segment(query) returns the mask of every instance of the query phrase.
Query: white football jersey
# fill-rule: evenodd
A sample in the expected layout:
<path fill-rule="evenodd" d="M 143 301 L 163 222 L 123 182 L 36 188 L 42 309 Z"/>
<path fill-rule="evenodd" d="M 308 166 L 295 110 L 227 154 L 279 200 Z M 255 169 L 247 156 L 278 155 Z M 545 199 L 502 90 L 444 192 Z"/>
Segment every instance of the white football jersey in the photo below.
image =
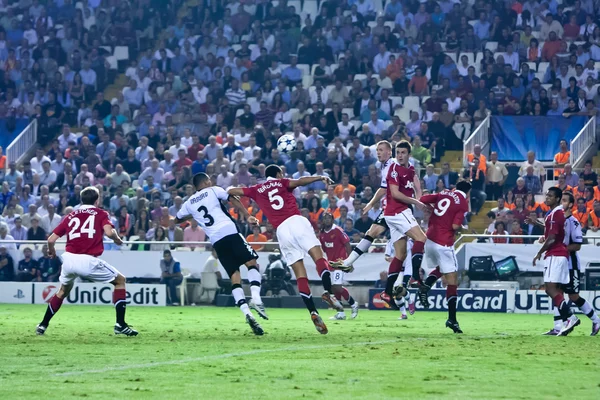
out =
<path fill-rule="evenodd" d="M 575 217 L 571 215 L 570 217 L 565 220 L 565 235 L 564 244 L 567 246 L 571 244 L 583 244 L 581 224 Z M 569 269 L 580 269 L 580 260 L 578 252 L 572 250 L 569 257 Z"/>
<path fill-rule="evenodd" d="M 221 202 L 221 200 L 227 201 L 229 197 L 228 193 L 220 187 L 216 186 L 211 186 L 195 193 L 185 202 L 177 213 L 177 218 L 183 219 L 190 214 L 196 220 L 208 236 L 211 243 L 215 243 L 224 237 L 238 234 L 237 226 L 227 210 Z"/>
<path fill-rule="evenodd" d="M 389 160 L 383 163 L 380 163 L 381 180 L 380 187 L 386 189 L 387 189 L 388 186 L 387 181 L 387 177 L 389 169 L 392 164 L 396 162 L 394 158 L 390 158 Z"/>

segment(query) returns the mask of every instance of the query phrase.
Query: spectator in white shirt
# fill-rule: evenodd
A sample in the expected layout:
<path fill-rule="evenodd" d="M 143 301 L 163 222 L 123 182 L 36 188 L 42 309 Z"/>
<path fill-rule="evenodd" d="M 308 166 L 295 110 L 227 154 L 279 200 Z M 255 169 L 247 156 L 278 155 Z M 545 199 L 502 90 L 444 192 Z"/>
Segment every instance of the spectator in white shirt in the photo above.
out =
<path fill-rule="evenodd" d="M 143 186 L 144 182 L 148 176 L 153 176 L 153 182 L 159 184 L 163 181 L 164 171 L 159 165 L 159 160 L 155 158 L 151 161 L 151 166 L 145 169 L 140 175 L 138 179 L 139 186 Z"/>
<path fill-rule="evenodd" d="M 457 97 L 456 92 L 455 90 L 451 90 L 450 93 L 450 97 L 446 99 L 446 101 L 448 105 L 448 111 L 452 113 L 456 112 L 460 107 L 461 98 Z"/>
<path fill-rule="evenodd" d="M 506 53 L 504 54 L 504 58 L 505 64 L 510 64 L 513 71 L 518 72 L 520 68 L 519 58 L 519 54 L 515 53 L 513 47 L 513 45 L 509 43 L 506 48 Z"/>
<path fill-rule="evenodd" d="M 135 109 L 139 108 L 142 105 L 144 92 L 139 86 L 138 88 L 138 83 L 135 79 L 131 79 L 128 87 L 123 90 L 123 96 L 126 102 L 129 104 L 130 108 Z"/>
<path fill-rule="evenodd" d="M 182 138 L 176 137 L 174 139 L 174 144 L 169 148 L 169 152 L 174 155 L 179 154 L 179 150 L 184 150 L 187 155 L 187 153 L 188 147 L 182 144 L 181 139 Z"/>
<path fill-rule="evenodd" d="M 347 188 L 343 190 L 342 194 L 342 198 L 340 198 L 337 202 L 337 206 L 339 207 L 346 206 L 348 209 L 348 214 L 354 213 L 355 209 L 355 208 L 353 203 L 354 199 L 351 195 L 350 189 Z"/>
<path fill-rule="evenodd" d="M 40 177 L 40 182 L 42 185 L 46 185 L 49 187 L 53 185 L 56 181 L 57 177 L 57 173 L 53 170 L 51 168 L 51 162 L 48 160 L 44 160 L 42 164 L 42 171 L 43 172 L 39 173 Z"/>
<path fill-rule="evenodd" d="M 64 124 L 63 127 L 62 133 L 58 138 L 59 145 L 59 149 L 64 153 L 64 152 L 68 147 L 68 143 L 71 142 L 77 142 L 77 136 L 73 133 L 70 130 L 70 128 L 68 124 Z"/>
<path fill-rule="evenodd" d="M 255 157 L 253 157 L 255 149 L 256 150 L 261 150 L 261 148 L 256 145 L 256 140 L 255 136 L 250 136 L 248 143 L 248 144 L 249 145 L 244 148 L 244 158 L 248 160 L 251 160 Z"/>
<path fill-rule="evenodd" d="M 367 126 L 369 132 L 370 132 L 374 135 L 381 135 L 385 129 L 385 126 L 383 120 L 379 119 L 378 119 L 376 111 L 372 111 L 371 114 L 371 119 L 367 124 L 363 125 L 363 132 L 365 131 L 364 127 Z"/>
<path fill-rule="evenodd" d="M 88 61 L 84 61 L 83 64 L 83 69 L 79 71 L 79 73 L 82 79 L 83 84 L 94 89 L 95 89 L 96 85 L 97 77 L 96 72 L 92 69 L 90 67 L 90 62 Z"/>
<path fill-rule="evenodd" d="M 217 186 L 222 187 L 220 188 L 226 189 L 230 186 L 231 186 L 232 179 L 234 175 L 230 172 L 228 170 L 227 165 L 224 164 L 219 167 L 221 172 L 217 177 Z"/>
<path fill-rule="evenodd" d="M 208 88 L 204 86 L 204 82 L 198 79 L 196 87 L 192 89 L 192 93 L 195 99 L 198 104 L 202 104 L 206 103 L 206 97 L 209 92 Z"/>
<path fill-rule="evenodd" d="M 163 153 L 164 159 L 159 163 L 159 167 L 162 168 L 165 174 L 171 172 L 173 169 L 174 164 L 173 157 L 172 153 L 168 150 Z"/>
<path fill-rule="evenodd" d="M 391 53 L 386 49 L 386 45 L 382 43 L 379 46 L 379 52 L 374 58 L 373 65 L 373 69 L 378 75 L 381 70 L 385 70 L 389 64 L 389 60 Z"/>
<path fill-rule="evenodd" d="M 343 113 L 342 116 L 342 121 L 340 121 L 337 125 L 339 133 L 339 137 L 343 140 L 345 140 L 350 136 L 354 135 L 355 128 L 353 124 L 349 122 L 349 116 L 347 113 Z"/>
<path fill-rule="evenodd" d="M 44 155 L 44 153 L 43 149 L 40 148 L 36 149 L 36 154 L 37 155 L 30 160 L 31 168 L 34 173 L 39 173 L 43 172 L 42 163 L 46 161 L 49 163 L 51 162 L 50 158 Z"/>
<path fill-rule="evenodd" d="M 57 173 L 55 174 L 58 174 L 63 173 L 64 169 L 65 161 L 61 152 L 57 152 L 55 158 L 56 159 L 51 162 L 51 169 Z"/>
<path fill-rule="evenodd" d="M 47 214 L 41 217 L 40 225 L 46 233 L 50 234 L 60 223 L 62 219 L 59 215 L 55 213 L 55 206 L 50 203 L 47 207 Z"/>

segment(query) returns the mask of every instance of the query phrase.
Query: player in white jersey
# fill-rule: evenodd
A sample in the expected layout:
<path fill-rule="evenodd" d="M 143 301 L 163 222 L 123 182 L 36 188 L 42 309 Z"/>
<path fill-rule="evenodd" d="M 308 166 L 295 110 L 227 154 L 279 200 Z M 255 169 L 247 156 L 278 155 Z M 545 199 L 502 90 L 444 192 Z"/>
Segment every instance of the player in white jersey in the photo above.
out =
<path fill-rule="evenodd" d="M 204 230 L 217 254 L 218 259 L 230 277 L 232 284 L 232 294 L 237 305 L 245 316 L 248 323 L 256 335 L 260 335 L 264 333 L 262 328 L 254 318 L 250 310 L 250 306 L 264 319 L 268 320 L 260 294 L 261 275 L 257 268 L 257 254 L 239 232 L 234 221 L 221 201 L 230 201 L 247 220 L 251 224 L 258 224 L 257 220 L 249 214 L 238 198 L 229 196 L 221 187 L 213 186 L 210 177 L 202 172 L 193 176 L 193 185 L 197 191 L 182 206 L 178 212 L 175 222 L 179 224 L 190 219 L 195 219 Z M 241 277 L 239 269 L 242 264 L 248 268 L 248 276 L 252 296 L 252 300 L 248 306 L 241 284 Z"/>
<path fill-rule="evenodd" d="M 380 162 L 381 183 L 373 198 L 363 209 L 363 214 L 368 213 L 376 203 L 383 201 L 382 207 L 382 211 L 361 240 L 354 248 L 349 256 L 341 262 L 334 262 L 330 263 L 333 268 L 338 268 L 347 271 L 351 271 L 353 263 L 364 253 L 368 251 L 374 239 L 385 233 L 389 229 L 384 217 L 385 203 L 385 198 L 388 185 L 387 178 L 390 167 L 397 161 L 392 157 L 392 146 L 389 142 L 384 140 L 379 142 L 376 148 L 378 161 Z M 415 195 L 417 199 L 421 196 L 420 180 L 415 173 L 414 183 Z M 406 249 L 406 239 L 401 237 L 400 242 L 401 248 Z M 399 255 L 398 259 L 406 260 L 406 251 L 404 249 L 404 254 Z M 391 275 L 390 280 L 395 278 Z"/>
<path fill-rule="evenodd" d="M 409 312 L 412 316 L 415 312 L 415 306 L 414 301 L 411 297 L 411 294 L 409 288 L 409 282 L 412 276 L 412 269 L 411 252 L 413 243 L 412 239 L 408 239 L 407 242 L 406 257 L 403 263 L 404 273 L 401 281 L 399 275 L 393 287 L 399 287 L 401 286 L 407 289 L 405 292 L 404 296 L 396 296 L 394 299 L 395 304 L 399 309 L 402 315 L 397 319 L 407 319 L 406 304 L 408 304 Z M 387 262 L 391 261 L 395 254 L 393 243 L 391 240 L 387 242 L 385 252 L 385 258 Z"/>
<path fill-rule="evenodd" d="M 592 329 L 591 336 L 596 336 L 600 330 L 600 319 L 592 306 L 583 298 L 579 296 L 580 270 L 580 261 L 578 253 L 583 242 L 583 238 L 581 226 L 579 222 L 572 214 L 572 210 L 575 204 L 574 196 L 569 192 L 564 192 L 561 201 L 566 219 L 565 222 L 565 237 L 564 242 L 569 252 L 569 283 L 564 287 L 564 291 L 569 297 L 570 301 L 578 307 L 592 322 Z M 564 323 L 557 307 L 554 307 L 554 328 L 543 334 L 554 336 L 558 335 L 562 328 Z"/>

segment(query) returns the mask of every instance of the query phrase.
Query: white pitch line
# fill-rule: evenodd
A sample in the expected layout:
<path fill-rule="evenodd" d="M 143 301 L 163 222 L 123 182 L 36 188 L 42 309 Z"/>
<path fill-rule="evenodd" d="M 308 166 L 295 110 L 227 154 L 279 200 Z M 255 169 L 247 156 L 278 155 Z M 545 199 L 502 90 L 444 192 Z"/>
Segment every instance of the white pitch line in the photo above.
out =
<path fill-rule="evenodd" d="M 168 365 L 177 365 L 189 363 L 223 359 L 236 357 L 251 356 L 261 354 L 279 352 L 310 350 L 317 350 L 331 348 L 342 347 L 376 345 L 396 343 L 400 340 L 386 340 L 384 341 L 360 342 L 345 344 L 340 344 L 322 345 L 286 347 L 274 349 L 263 349 L 241 352 L 211 355 L 194 358 L 156 362 L 152 363 L 132 364 L 115 367 L 109 367 L 91 370 L 75 371 L 54 374 L 54 376 L 72 376 L 96 373 L 103 373 L 117 371 L 158 367 Z"/>
<path fill-rule="evenodd" d="M 240 357 L 279 352 L 289 352 L 309 350 L 318 350 L 330 348 L 345 347 L 352 347 L 395 343 L 399 343 L 403 340 L 386 340 L 382 341 L 360 342 L 344 344 L 317 345 L 305 346 L 297 346 L 272 349 L 261 349 L 242 352 L 210 355 L 200 357 L 140 364 L 132 364 L 115 367 L 109 367 L 91 370 L 73 371 L 53 374 L 53 376 L 75 376 L 96 373 L 102 373 L 135 369 L 151 368 L 169 365 L 177 365 L 190 363 L 224 359 L 236 357 Z M 493 338 L 506 337 L 509 335 L 503 334 L 496 335 L 471 336 L 465 336 L 464 339 L 486 339 Z M 426 340 L 432 338 L 411 338 L 407 340 Z"/>

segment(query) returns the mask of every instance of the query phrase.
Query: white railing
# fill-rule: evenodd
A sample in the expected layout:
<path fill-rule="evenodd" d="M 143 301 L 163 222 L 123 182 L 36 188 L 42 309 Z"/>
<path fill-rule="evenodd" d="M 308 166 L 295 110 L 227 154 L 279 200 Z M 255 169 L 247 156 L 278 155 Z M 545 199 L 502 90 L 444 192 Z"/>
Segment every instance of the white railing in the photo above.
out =
<path fill-rule="evenodd" d="M 475 145 L 480 145 L 482 149 L 482 153 L 485 154 L 487 145 L 489 144 L 489 134 L 491 123 L 491 116 L 487 116 L 463 144 L 463 162 L 467 164 L 467 155 L 473 153 Z"/>
<path fill-rule="evenodd" d="M 26 156 L 31 147 L 36 143 L 37 139 L 37 119 L 33 119 L 29 125 L 17 136 L 7 148 L 6 151 L 8 162 L 13 162 L 13 161 L 17 163 L 21 162 L 23 157 Z"/>
<path fill-rule="evenodd" d="M 585 155 L 589 148 L 596 143 L 596 117 L 592 117 L 588 121 L 577 135 L 571 142 L 569 163 L 575 168 L 578 164 L 582 162 Z"/>

